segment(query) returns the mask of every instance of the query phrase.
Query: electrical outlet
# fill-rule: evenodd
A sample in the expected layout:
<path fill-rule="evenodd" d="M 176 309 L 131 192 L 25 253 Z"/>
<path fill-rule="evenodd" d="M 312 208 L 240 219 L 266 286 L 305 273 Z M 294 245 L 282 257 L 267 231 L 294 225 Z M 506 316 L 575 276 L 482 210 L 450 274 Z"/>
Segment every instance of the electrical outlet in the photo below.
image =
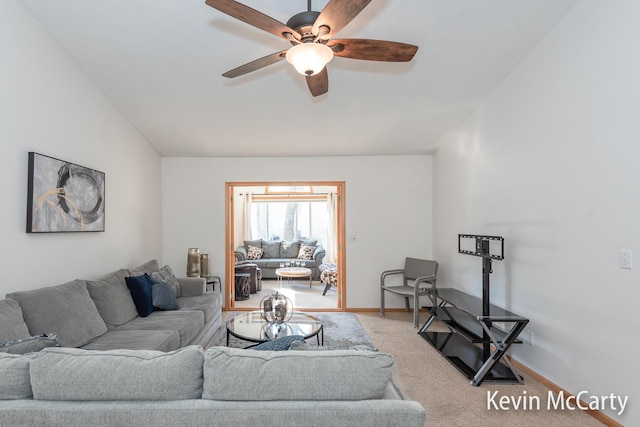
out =
<path fill-rule="evenodd" d="M 621 268 L 628 269 L 632 269 L 632 254 L 631 250 L 621 249 L 619 251 L 619 267 Z"/>

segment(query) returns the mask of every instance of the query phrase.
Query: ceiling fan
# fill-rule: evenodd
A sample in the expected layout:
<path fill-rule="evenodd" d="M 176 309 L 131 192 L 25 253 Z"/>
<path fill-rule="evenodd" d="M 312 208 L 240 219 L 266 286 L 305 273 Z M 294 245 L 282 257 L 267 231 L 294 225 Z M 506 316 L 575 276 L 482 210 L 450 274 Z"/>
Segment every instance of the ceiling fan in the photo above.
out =
<path fill-rule="evenodd" d="M 350 22 L 369 4 L 372 0 L 330 0 L 321 12 L 311 11 L 311 0 L 307 0 L 307 11 L 296 14 L 284 24 L 262 13 L 234 0 L 206 0 L 206 4 L 228 15 L 289 41 L 294 46 L 240 66 L 224 73 L 224 77 L 232 78 L 247 74 L 285 59 L 293 65 L 299 73 L 305 75 L 308 87 L 314 97 L 328 92 L 328 77 L 326 65 L 334 56 L 354 59 L 391 62 L 406 62 L 411 60 L 417 51 L 417 46 L 398 42 L 367 39 L 334 39 L 335 34 Z"/>

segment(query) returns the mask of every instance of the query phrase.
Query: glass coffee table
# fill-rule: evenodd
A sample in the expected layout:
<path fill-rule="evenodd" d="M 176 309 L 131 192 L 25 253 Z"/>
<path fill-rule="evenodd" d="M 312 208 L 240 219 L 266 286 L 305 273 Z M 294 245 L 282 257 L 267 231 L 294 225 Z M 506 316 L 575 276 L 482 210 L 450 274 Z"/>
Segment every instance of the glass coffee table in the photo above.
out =
<path fill-rule="evenodd" d="M 316 336 L 318 345 L 323 345 L 323 326 L 321 321 L 317 317 L 301 312 L 294 312 L 289 320 L 283 323 L 268 323 L 263 319 L 259 310 L 256 311 L 241 313 L 228 320 L 226 325 L 227 329 L 226 343 L 228 347 L 230 335 L 243 340 L 255 343 L 260 343 L 270 341 L 280 337 L 286 336 L 299 335 L 306 339 Z"/>

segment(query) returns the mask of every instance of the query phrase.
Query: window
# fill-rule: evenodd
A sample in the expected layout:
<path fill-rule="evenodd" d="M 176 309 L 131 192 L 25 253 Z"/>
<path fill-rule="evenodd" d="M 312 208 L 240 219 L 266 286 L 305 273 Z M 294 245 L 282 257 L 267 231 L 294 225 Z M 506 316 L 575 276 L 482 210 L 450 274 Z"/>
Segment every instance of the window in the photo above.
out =
<path fill-rule="evenodd" d="M 327 230 L 327 203 L 323 200 L 307 200 L 303 201 L 287 200 L 254 201 L 252 208 L 252 237 L 267 240 L 279 240 L 288 241 L 300 239 L 310 239 L 317 240 L 319 244 L 325 245 Z"/>

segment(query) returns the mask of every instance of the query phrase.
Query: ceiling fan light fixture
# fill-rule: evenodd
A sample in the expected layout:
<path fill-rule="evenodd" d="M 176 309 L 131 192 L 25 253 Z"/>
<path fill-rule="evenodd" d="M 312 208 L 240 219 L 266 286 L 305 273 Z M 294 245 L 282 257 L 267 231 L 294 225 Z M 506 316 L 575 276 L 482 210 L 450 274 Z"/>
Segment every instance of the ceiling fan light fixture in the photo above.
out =
<path fill-rule="evenodd" d="M 307 76 L 312 76 L 322 71 L 327 63 L 331 61 L 333 57 L 333 53 L 332 49 L 325 45 L 320 43 L 302 43 L 292 47 L 287 51 L 286 56 L 287 61 L 301 74 Z"/>

